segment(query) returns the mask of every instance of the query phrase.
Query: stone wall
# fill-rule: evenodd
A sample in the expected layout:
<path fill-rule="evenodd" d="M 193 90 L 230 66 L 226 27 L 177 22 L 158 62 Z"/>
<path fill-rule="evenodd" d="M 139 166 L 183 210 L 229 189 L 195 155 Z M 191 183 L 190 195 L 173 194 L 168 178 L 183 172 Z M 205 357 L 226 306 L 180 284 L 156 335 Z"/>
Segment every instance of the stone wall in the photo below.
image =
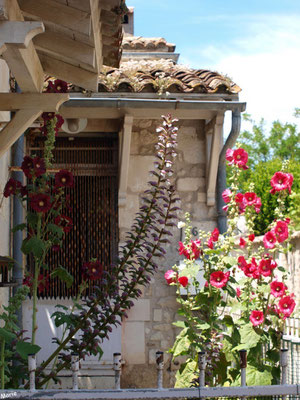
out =
<path fill-rule="evenodd" d="M 158 272 L 153 276 L 150 286 L 144 290 L 143 295 L 129 313 L 128 318 L 123 322 L 122 347 L 122 356 L 125 362 L 122 374 L 122 387 L 156 387 L 156 375 L 155 354 L 157 350 L 167 351 L 173 344 L 176 334 L 172 322 L 176 320 L 177 305 L 175 295 L 175 288 L 167 285 L 164 278 L 164 273 L 179 260 L 177 249 L 180 238 L 180 231 L 175 228 L 172 243 L 164 248 L 167 252 L 165 259 L 160 262 Z M 175 180 L 178 193 L 181 199 L 182 217 L 185 211 L 190 212 L 193 225 L 206 230 L 212 230 L 216 225 L 216 212 L 214 207 L 206 207 L 206 190 L 205 169 L 206 163 L 204 126 L 202 121 L 180 121 L 178 139 L 178 154 L 175 167 Z M 140 204 L 141 193 L 147 188 L 147 182 L 150 178 L 147 172 L 152 168 L 157 138 L 156 129 L 161 121 L 141 120 L 135 120 L 133 126 L 126 206 L 120 209 L 120 241 L 124 240 L 125 233 L 130 227 Z M 164 386 L 172 386 L 174 382 L 174 375 L 178 366 L 171 361 L 170 354 L 165 353 Z"/>

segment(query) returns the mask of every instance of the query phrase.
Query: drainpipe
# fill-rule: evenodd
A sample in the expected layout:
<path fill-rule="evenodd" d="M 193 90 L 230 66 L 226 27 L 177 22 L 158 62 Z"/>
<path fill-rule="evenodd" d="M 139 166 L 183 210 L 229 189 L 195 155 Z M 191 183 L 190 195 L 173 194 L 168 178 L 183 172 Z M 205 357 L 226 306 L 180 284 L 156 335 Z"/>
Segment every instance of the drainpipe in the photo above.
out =
<path fill-rule="evenodd" d="M 23 231 L 18 231 L 13 234 L 12 255 L 15 261 L 13 268 L 13 279 L 17 284 L 17 286 L 13 287 L 13 294 L 15 294 L 18 288 L 22 286 L 23 278 L 23 270 L 22 266 L 23 262 L 23 256 L 21 250 L 23 235 Z M 13 147 L 12 152 L 12 166 L 20 166 L 22 162 L 24 153 L 24 135 L 22 135 L 16 142 Z M 14 196 L 13 201 L 13 227 L 24 222 L 23 208 L 19 200 Z M 20 170 L 12 173 L 12 178 L 23 182 L 23 174 Z M 22 330 L 22 305 L 16 313 L 18 321 L 18 325 Z M 21 91 L 17 85 L 17 92 L 20 93 Z"/>
<path fill-rule="evenodd" d="M 232 110 L 232 121 L 231 130 L 229 135 L 224 145 L 220 154 L 219 159 L 217 178 L 217 191 L 216 195 L 217 209 L 218 220 L 217 220 L 219 232 L 224 234 L 227 230 L 227 221 L 226 212 L 222 209 L 225 203 L 222 197 L 222 192 L 227 188 L 226 181 L 226 152 L 228 148 L 232 148 L 234 145 L 240 132 L 241 122 L 241 110 Z"/>

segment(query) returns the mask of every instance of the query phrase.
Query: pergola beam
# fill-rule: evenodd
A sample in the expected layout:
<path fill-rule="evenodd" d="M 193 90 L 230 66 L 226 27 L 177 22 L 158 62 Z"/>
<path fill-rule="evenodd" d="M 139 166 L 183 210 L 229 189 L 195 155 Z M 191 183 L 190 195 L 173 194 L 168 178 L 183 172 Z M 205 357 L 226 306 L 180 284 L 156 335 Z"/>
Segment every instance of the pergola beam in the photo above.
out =
<path fill-rule="evenodd" d="M 101 36 L 100 23 L 101 25 L 100 19 L 100 15 L 99 0 L 90 0 L 91 17 L 92 23 L 92 27 L 94 43 L 96 55 L 96 61 L 98 74 L 100 71 L 101 67 L 103 63 L 102 50 L 102 43 Z"/>
<path fill-rule="evenodd" d="M 69 99 L 69 94 L 65 93 L 29 93 L 0 93 L 0 111 L 14 111 L 22 109 L 25 110 L 34 110 L 41 109 L 48 112 L 58 112 L 61 105 Z"/>
<path fill-rule="evenodd" d="M 40 115 L 44 111 L 40 109 L 36 110 L 30 109 L 32 110 L 21 110 L 17 111 L 11 121 L 7 123 L 7 124 L 0 132 L 0 158 L 4 154 L 30 126 Z"/>

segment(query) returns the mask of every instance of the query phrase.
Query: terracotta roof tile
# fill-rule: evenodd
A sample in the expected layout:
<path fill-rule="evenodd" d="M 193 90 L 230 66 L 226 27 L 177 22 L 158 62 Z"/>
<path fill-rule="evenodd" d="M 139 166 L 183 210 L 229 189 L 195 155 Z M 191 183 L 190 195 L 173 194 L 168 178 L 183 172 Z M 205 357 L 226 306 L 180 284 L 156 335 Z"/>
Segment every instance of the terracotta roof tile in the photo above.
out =
<path fill-rule="evenodd" d="M 198 93 L 219 93 L 236 94 L 242 89 L 230 79 L 216 72 L 198 69 L 199 70 L 191 69 L 182 65 L 178 65 L 169 60 L 150 61 L 143 60 L 139 61 L 133 61 L 123 62 L 119 69 L 104 68 L 99 77 L 99 92 L 151 92 L 156 92 L 160 94 L 165 92 Z"/>
<path fill-rule="evenodd" d="M 164 38 L 160 37 L 156 38 L 147 38 L 129 35 L 125 35 L 123 39 L 122 45 L 123 51 L 158 51 L 175 52 L 175 45 L 167 42 Z"/>

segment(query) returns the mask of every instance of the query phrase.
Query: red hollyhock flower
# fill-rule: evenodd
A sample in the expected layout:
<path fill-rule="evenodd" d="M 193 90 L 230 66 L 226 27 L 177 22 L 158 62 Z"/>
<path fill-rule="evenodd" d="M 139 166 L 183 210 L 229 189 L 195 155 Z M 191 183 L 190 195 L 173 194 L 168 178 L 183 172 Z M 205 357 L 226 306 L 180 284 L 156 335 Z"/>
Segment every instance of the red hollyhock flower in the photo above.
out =
<path fill-rule="evenodd" d="M 245 206 L 244 195 L 241 193 L 237 193 L 235 197 L 235 201 L 239 208 L 240 213 L 244 213 L 245 211 Z"/>
<path fill-rule="evenodd" d="M 55 186 L 58 187 L 72 187 L 74 182 L 73 174 L 70 171 L 66 170 L 61 170 L 55 174 Z"/>
<path fill-rule="evenodd" d="M 241 295 L 241 291 L 239 287 L 237 287 L 236 290 L 236 294 L 239 299 Z"/>
<path fill-rule="evenodd" d="M 211 239 L 212 237 L 213 242 L 217 242 L 219 237 L 219 232 L 218 228 L 215 228 L 211 234 Z"/>
<path fill-rule="evenodd" d="M 273 249 L 275 247 L 276 243 L 277 242 L 276 237 L 273 231 L 270 231 L 266 233 L 263 238 L 264 247 L 268 249 Z"/>
<path fill-rule="evenodd" d="M 255 235 L 254 234 L 250 234 L 248 237 L 248 240 L 252 242 L 254 241 L 255 237 Z"/>
<path fill-rule="evenodd" d="M 227 189 L 223 191 L 222 196 L 223 199 L 225 203 L 229 203 L 231 200 L 232 193 L 230 189 Z"/>
<path fill-rule="evenodd" d="M 211 249 L 215 248 L 214 247 L 213 241 L 212 237 L 210 237 L 207 242 L 207 246 Z"/>
<path fill-rule="evenodd" d="M 227 160 L 229 165 L 232 165 L 233 163 L 233 150 L 229 148 L 229 149 L 226 150 L 226 160 Z"/>
<path fill-rule="evenodd" d="M 181 286 L 186 287 L 188 284 L 188 278 L 185 276 L 180 277 L 178 278 L 178 282 L 179 282 Z"/>
<path fill-rule="evenodd" d="M 172 270 L 168 270 L 164 275 L 165 278 L 167 282 L 167 284 L 176 283 L 178 274 L 174 271 Z"/>
<path fill-rule="evenodd" d="M 43 114 L 41 115 L 44 121 L 45 122 L 46 122 L 54 118 L 55 117 L 55 113 L 53 112 L 43 112 L 45 113 L 41 113 Z"/>
<path fill-rule="evenodd" d="M 30 179 L 32 178 L 32 172 L 34 168 L 34 165 L 33 160 L 31 157 L 27 156 L 25 156 L 21 165 L 21 168 L 26 177 Z"/>
<path fill-rule="evenodd" d="M 32 161 L 33 161 L 34 173 L 35 176 L 38 177 L 42 175 L 46 172 L 46 168 L 44 159 L 39 157 L 35 157 Z"/>
<path fill-rule="evenodd" d="M 4 188 L 3 194 L 6 198 L 12 195 L 16 194 L 16 192 L 17 188 L 22 184 L 11 177 L 6 184 Z"/>
<path fill-rule="evenodd" d="M 290 316 L 293 312 L 296 304 L 294 299 L 290 296 L 284 296 L 286 297 L 282 297 L 279 301 L 278 306 L 279 313 L 281 313 L 283 314 L 285 318 Z"/>
<path fill-rule="evenodd" d="M 282 221 L 278 221 L 274 229 L 274 232 L 277 239 L 279 243 L 280 243 L 286 240 L 288 237 L 289 236 L 288 225 L 286 222 Z"/>
<path fill-rule="evenodd" d="M 264 321 L 264 315 L 262 311 L 257 310 L 253 310 L 251 313 L 250 318 L 249 318 L 253 326 L 257 326 L 263 323 Z"/>
<path fill-rule="evenodd" d="M 243 269 L 243 273 L 244 271 L 245 276 L 250 277 L 254 279 L 258 279 L 260 276 L 260 272 L 256 261 L 254 257 L 253 256 L 251 263 L 248 263 Z"/>
<path fill-rule="evenodd" d="M 222 271 L 216 271 L 210 274 L 210 284 L 215 287 L 220 288 L 225 287 L 229 279 L 230 273 L 229 271 L 225 273 Z"/>
<path fill-rule="evenodd" d="M 52 251 L 57 252 L 61 250 L 61 247 L 57 244 L 56 244 L 52 246 L 51 249 Z"/>
<path fill-rule="evenodd" d="M 277 265 L 275 261 L 271 258 L 262 258 L 259 263 L 259 270 L 260 274 L 266 277 L 270 276 L 272 273 L 273 269 L 275 269 Z"/>
<path fill-rule="evenodd" d="M 253 192 L 246 192 L 244 195 L 244 201 L 246 206 L 251 206 L 256 204 L 257 197 L 255 193 Z"/>
<path fill-rule="evenodd" d="M 201 240 L 197 239 L 199 240 L 191 241 L 191 249 L 195 260 L 199 258 L 201 250 L 200 248 L 201 242 Z"/>
<path fill-rule="evenodd" d="M 241 237 L 239 242 L 239 246 L 242 248 L 244 248 L 246 245 L 246 240 L 245 239 Z"/>
<path fill-rule="evenodd" d="M 247 265 L 247 261 L 246 261 L 244 256 L 239 256 L 238 258 L 238 262 L 237 264 L 239 268 L 243 270 Z"/>
<path fill-rule="evenodd" d="M 101 279 L 103 272 L 103 265 L 99 262 L 101 261 L 91 261 L 83 264 L 82 269 L 84 279 L 89 280 L 96 280 Z"/>
<path fill-rule="evenodd" d="M 57 119 L 56 128 L 58 129 L 62 127 L 60 126 L 62 126 L 64 122 L 64 118 L 59 114 L 56 114 L 55 116 Z"/>
<path fill-rule="evenodd" d="M 51 200 L 50 196 L 40 193 L 36 193 L 38 194 L 32 194 L 30 197 L 30 205 L 34 211 L 35 210 L 36 212 L 40 212 L 44 213 L 48 212 L 51 208 Z"/>
<path fill-rule="evenodd" d="M 293 175 L 291 174 L 278 171 L 273 176 L 270 181 L 272 188 L 270 192 L 270 193 L 274 194 L 276 192 L 288 189 L 290 193 L 293 181 Z"/>
<path fill-rule="evenodd" d="M 56 218 L 55 216 L 54 223 L 57 225 L 63 228 L 63 231 L 66 233 L 70 232 L 73 226 L 73 222 L 71 218 L 65 215 L 58 215 Z"/>
<path fill-rule="evenodd" d="M 279 282 L 275 280 L 270 283 L 271 293 L 276 298 L 284 296 L 287 288 L 286 286 L 283 282 Z"/>
<path fill-rule="evenodd" d="M 46 92 L 51 93 L 66 93 L 68 90 L 68 85 L 66 82 L 59 79 L 55 79 L 57 80 L 51 81 L 49 79 Z"/>

